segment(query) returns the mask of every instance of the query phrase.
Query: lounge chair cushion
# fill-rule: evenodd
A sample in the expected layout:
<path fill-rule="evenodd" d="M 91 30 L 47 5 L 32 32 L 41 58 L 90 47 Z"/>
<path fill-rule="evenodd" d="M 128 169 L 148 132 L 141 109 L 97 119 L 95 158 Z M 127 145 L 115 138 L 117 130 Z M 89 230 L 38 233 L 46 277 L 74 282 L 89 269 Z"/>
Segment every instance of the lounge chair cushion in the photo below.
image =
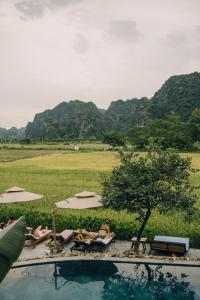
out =
<path fill-rule="evenodd" d="M 94 241 L 101 242 L 106 245 L 110 243 L 112 241 L 113 237 L 109 237 L 111 238 L 107 238 L 101 239 L 103 238 L 98 238 Z"/>
<path fill-rule="evenodd" d="M 62 231 L 60 234 L 60 236 L 64 239 L 62 240 L 67 240 L 71 238 L 73 236 L 74 232 L 73 230 L 67 230 L 69 229 Z"/>

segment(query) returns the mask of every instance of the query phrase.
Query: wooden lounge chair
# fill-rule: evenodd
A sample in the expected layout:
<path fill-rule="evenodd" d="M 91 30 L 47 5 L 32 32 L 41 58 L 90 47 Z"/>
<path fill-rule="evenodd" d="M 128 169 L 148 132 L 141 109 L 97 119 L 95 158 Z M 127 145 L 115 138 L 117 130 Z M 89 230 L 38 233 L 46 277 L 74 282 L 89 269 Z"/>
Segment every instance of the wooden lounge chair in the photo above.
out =
<path fill-rule="evenodd" d="M 189 249 L 189 238 L 172 237 L 166 236 L 155 236 L 154 240 L 150 241 L 149 242 L 150 246 L 150 250 L 149 253 L 151 253 L 151 251 L 155 251 L 168 253 L 185 254 L 186 254 Z"/>
<path fill-rule="evenodd" d="M 44 229 L 40 230 L 41 233 L 40 236 L 35 235 L 34 233 L 32 234 L 33 233 L 26 234 L 26 237 L 25 246 L 29 247 L 33 247 L 35 246 L 46 239 L 46 238 L 50 237 L 49 236 L 52 232 L 52 230 Z"/>
<path fill-rule="evenodd" d="M 76 233 L 75 234 L 74 245 L 70 248 L 71 252 L 74 251 L 81 251 L 85 252 L 88 248 L 92 240 L 98 238 L 99 234 L 96 232 L 88 232 L 84 230 L 78 230 L 74 232 Z"/>
<path fill-rule="evenodd" d="M 74 231 L 72 230 L 67 229 L 65 230 L 60 233 L 56 233 L 56 245 L 53 239 L 54 238 L 54 234 L 52 232 L 50 235 L 51 241 L 49 241 L 45 244 L 51 249 L 54 248 L 63 249 L 64 245 L 72 239 L 74 235 Z"/>
<path fill-rule="evenodd" d="M 80 251 L 85 252 L 88 248 L 90 244 L 90 242 L 86 242 L 85 240 L 74 240 L 74 245 L 70 248 L 71 252 L 74 251 Z"/>
<path fill-rule="evenodd" d="M 91 241 L 89 246 L 87 250 L 90 252 L 103 252 L 104 249 L 113 241 L 114 241 L 114 236 L 110 236 L 110 237 L 102 239 L 103 238 L 98 238 L 95 240 L 93 240 Z"/>

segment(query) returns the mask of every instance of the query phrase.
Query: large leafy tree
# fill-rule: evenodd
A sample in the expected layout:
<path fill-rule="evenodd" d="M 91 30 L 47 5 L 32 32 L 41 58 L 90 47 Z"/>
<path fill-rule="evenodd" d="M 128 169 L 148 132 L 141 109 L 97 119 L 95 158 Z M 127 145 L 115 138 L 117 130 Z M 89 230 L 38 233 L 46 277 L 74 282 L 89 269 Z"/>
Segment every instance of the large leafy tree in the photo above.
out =
<path fill-rule="evenodd" d="M 154 145 L 149 148 L 146 155 L 138 155 L 132 152 L 120 152 L 121 160 L 121 164 L 113 169 L 111 176 L 105 176 L 102 180 L 102 200 L 105 207 L 110 207 L 117 210 L 123 210 L 125 209 L 132 213 L 135 213 L 136 217 L 140 224 L 137 234 L 137 241 L 135 250 L 137 250 L 138 245 L 143 233 L 145 227 L 153 211 L 156 210 L 162 214 L 173 209 L 181 209 L 185 211 L 190 212 L 196 200 L 196 196 L 194 193 L 194 188 L 191 184 L 189 179 L 191 170 L 191 160 L 188 158 L 182 158 L 179 154 L 172 150 L 168 150 L 162 151 L 159 147 Z"/>
<path fill-rule="evenodd" d="M 200 109 L 195 109 L 192 113 L 189 120 L 189 123 L 191 131 L 191 135 L 194 142 L 199 142 L 200 140 Z"/>
<path fill-rule="evenodd" d="M 155 143 L 159 144 L 162 149 L 166 149 L 170 147 L 176 149 L 187 150 L 191 150 L 193 147 L 193 132 L 197 133 L 196 127 L 196 123 L 194 124 L 192 123 L 190 124 L 182 122 L 179 117 L 175 116 L 171 116 L 164 120 L 159 119 L 151 121 L 146 127 L 140 128 L 135 128 L 131 129 L 128 133 L 129 141 L 130 139 L 131 144 L 136 145 L 138 149 L 144 149 L 146 145 L 150 144 L 152 140 Z"/>
<path fill-rule="evenodd" d="M 123 136 L 124 135 L 122 135 L 116 131 L 114 130 L 112 130 L 104 134 L 103 141 L 103 142 L 112 146 L 112 147 L 123 146 L 125 145 L 125 140 Z"/>

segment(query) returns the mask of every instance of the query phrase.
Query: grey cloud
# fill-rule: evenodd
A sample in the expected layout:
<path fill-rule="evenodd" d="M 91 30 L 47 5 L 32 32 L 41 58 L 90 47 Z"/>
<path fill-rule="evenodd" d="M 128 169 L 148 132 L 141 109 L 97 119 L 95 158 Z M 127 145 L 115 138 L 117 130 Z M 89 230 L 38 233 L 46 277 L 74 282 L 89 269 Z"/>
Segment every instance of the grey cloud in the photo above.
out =
<path fill-rule="evenodd" d="M 62 8 L 72 4 L 77 4 L 83 0 L 22 0 L 24 1 L 17 2 L 15 5 L 16 8 L 22 13 L 24 17 L 32 19 L 33 18 L 39 18 L 43 16 L 46 8 L 49 9 L 51 9 Z"/>
<path fill-rule="evenodd" d="M 166 42 L 171 46 L 175 46 L 175 47 L 179 46 L 183 46 L 187 44 L 188 41 L 187 40 L 186 35 L 182 32 L 174 32 L 170 34 L 167 37 Z"/>
<path fill-rule="evenodd" d="M 43 16 L 45 8 L 45 2 L 41 0 L 25 0 L 20 2 L 19 2 L 15 4 L 15 6 L 25 17 L 30 18 L 38 18 Z"/>
<path fill-rule="evenodd" d="M 51 6 L 52 4 L 55 8 L 56 6 L 59 7 L 63 7 L 67 6 L 71 4 L 77 4 L 83 0 L 50 0 L 48 1 Z"/>
<path fill-rule="evenodd" d="M 116 20 L 111 22 L 109 32 L 112 37 L 118 40 L 127 41 L 136 41 L 141 35 L 141 34 L 138 30 L 135 21 L 131 20 Z"/>
<path fill-rule="evenodd" d="M 76 52 L 80 53 L 84 53 L 88 51 L 90 45 L 88 40 L 82 35 L 80 34 L 76 34 L 76 38 L 74 44 L 74 48 Z"/>
<path fill-rule="evenodd" d="M 124 0 L 73 0 L 0 0 L 0 13 L 5 13 L 6 17 L 0 17 L 0 39 L 1 43 L 0 52 L 0 77 L 1 81 L 0 96 L 0 125 L 4 127 L 22 126 L 32 119 L 35 113 L 53 107 L 63 99 L 79 99 L 87 101 L 92 100 L 100 107 L 107 107 L 111 100 L 146 96 L 151 97 L 166 79 L 174 74 L 189 73 L 200 69 L 200 41 L 199 0 L 170 0 L 166 1 L 154 0 Z"/>
<path fill-rule="evenodd" d="M 171 63 L 165 64 L 165 69 L 169 69 L 170 71 L 175 73 L 178 69 L 180 74 L 183 70 L 191 66 L 195 66 L 195 69 L 199 64 L 199 59 L 200 57 L 199 52 L 200 46 L 197 39 L 194 31 L 194 27 L 190 28 L 189 27 L 183 31 L 174 31 L 167 35 L 164 39 L 160 40 L 161 43 L 158 44 L 164 49 L 160 53 L 159 57 L 156 58 L 159 65 L 163 67 L 161 60 L 161 54 L 163 55 L 163 61 L 167 61 Z M 196 31 L 198 29 L 195 27 Z"/>
<path fill-rule="evenodd" d="M 196 25 L 195 28 L 196 33 L 200 35 L 200 25 Z"/>

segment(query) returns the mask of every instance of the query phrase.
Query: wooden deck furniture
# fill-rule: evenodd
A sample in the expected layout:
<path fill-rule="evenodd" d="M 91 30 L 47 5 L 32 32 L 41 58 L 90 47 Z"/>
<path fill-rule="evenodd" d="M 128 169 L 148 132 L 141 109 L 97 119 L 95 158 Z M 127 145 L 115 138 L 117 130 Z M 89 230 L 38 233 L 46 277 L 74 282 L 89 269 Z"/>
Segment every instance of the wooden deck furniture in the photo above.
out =
<path fill-rule="evenodd" d="M 74 251 L 80 251 L 85 252 L 88 248 L 92 240 L 98 238 L 99 235 L 98 232 L 89 232 L 85 230 L 79 230 L 75 231 L 75 237 L 73 241 L 74 243 L 74 245 L 70 248 L 71 252 Z"/>
<path fill-rule="evenodd" d="M 29 247 L 33 247 L 40 243 L 41 242 L 48 238 L 52 231 L 53 230 L 49 230 L 43 229 L 42 232 L 43 232 L 41 236 L 36 236 L 33 234 L 28 234 L 24 235 L 26 236 L 25 246 Z"/>
<path fill-rule="evenodd" d="M 64 245 L 70 241 L 73 237 L 74 235 L 74 230 L 66 229 L 60 233 L 56 233 L 55 237 L 56 239 L 56 243 L 54 240 L 54 233 L 51 233 L 49 237 L 52 239 L 46 243 L 46 246 L 48 246 L 50 250 L 54 250 L 55 249 L 59 250 L 63 250 Z"/>
<path fill-rule="evenodd" d="M 141 238 L 140 240 L 139 247 L 141 243 L 143 249 L 142 253 L 144 254 L 146 251 L 146 246 L 147 238 Z M 132 253 L 136 243 L 137 243 L 137 237 L 134 237 L 130 240 L 132 241 L 131 248 L 131 253 Z"/>
<path fill-rule="evenodd" d="M 150 241 L 149 240 L 150 249 L 149 253 L 151 253 L 151 251 L 155 251 L 168 253 L 185 254 L 186 254 L 189 249 L 189 238 L 172 237 L 168 236 L 155 236 L 154 240 Z"/>
<path fill-rule="evenodd" d="M 85 252 L 88 248 L 90 244 L 90 242 L 87 242 L 83 240 L 74 240 L 74 245 L 70 248 L 71 252 L 74 251 L 80 251 Z"/>
<path fill-rule="evenodd" d="M 115 241 L 114 239 L 114 235 L 112 236 L 111 237 L 102 239 L 103 238 L 98 238 L 95 240 L 91 240 L 91 242 L 87 250 L 90 252 L 103 252 L 103 251 L 110 243 Z"/>

